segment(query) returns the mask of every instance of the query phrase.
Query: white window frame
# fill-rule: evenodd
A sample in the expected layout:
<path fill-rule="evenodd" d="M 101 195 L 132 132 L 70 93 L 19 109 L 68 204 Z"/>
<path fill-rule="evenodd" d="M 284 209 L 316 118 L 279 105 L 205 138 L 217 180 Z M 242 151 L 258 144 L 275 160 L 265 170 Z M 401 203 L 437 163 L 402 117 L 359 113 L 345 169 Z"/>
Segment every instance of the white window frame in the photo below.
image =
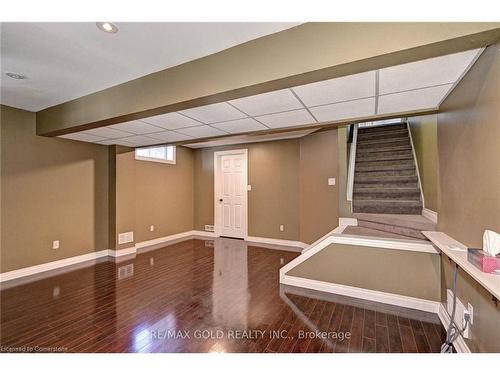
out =
<path fill-rule="evenodd" d="M 154 162 L 175 165 L 176 163 L 176 146 L 174 145 L 165 145 L 163 146 L 139 147 L 135 149 L 135 160 Z M 173 159 L 171 160 L 150 157 L 146 157 L 138 155 L 137 151 L 141 149 L 154 148 L 159 148 L 162 147 L 173 147 Z"/>

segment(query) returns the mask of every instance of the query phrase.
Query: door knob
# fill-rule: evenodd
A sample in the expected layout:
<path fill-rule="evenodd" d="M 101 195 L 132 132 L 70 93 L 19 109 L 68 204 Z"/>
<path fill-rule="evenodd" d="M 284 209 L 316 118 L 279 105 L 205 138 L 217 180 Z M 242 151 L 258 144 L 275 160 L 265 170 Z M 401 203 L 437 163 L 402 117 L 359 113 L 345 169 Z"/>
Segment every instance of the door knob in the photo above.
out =
<path fill-rule="evenodd" d="M 219 198 L 219 202 L 223 202 L 223 199 L 221 198 Z"/>

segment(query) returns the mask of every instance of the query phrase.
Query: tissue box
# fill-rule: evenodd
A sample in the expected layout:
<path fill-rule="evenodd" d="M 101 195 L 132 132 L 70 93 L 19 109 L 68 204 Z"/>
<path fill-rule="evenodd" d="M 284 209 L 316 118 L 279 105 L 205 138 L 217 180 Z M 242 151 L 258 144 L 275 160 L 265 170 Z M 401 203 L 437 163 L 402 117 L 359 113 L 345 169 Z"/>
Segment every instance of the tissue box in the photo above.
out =
<path fill-rule="evenodd" d="M 479 249 L 468 248 L 468 261 L 478 268 L 483 272 L 488 273 L 500 273 L 500 258 L 498 257 L 492 256 Z"/>

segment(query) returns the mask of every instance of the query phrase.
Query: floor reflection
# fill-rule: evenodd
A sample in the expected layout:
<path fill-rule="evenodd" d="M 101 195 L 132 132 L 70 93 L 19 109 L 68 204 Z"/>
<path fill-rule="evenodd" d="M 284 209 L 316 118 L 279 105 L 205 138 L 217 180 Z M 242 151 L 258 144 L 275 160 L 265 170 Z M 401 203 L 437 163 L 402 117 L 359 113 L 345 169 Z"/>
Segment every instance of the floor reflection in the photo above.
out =
<path fill-rule="evenodd" d="M 212 298 L 213 302 L 213 316 L 217 324 L 224 327 L 229 327 L 237 329 L 247 329 L 247 321 L 249 297 L 248 288 L 248 266 L 247 262 L 248 252 L 248 247 L 245 241 L 230 239 L 223 239 L 219 238 L 214 241 L 214 265 Z"/>

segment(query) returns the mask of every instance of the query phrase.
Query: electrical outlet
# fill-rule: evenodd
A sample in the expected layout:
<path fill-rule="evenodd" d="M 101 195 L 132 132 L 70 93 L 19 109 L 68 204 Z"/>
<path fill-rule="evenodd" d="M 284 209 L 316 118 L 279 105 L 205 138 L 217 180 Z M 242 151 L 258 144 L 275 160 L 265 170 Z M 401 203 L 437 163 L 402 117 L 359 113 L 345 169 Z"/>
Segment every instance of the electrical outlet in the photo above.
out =
<path fill-rule="evenodd" d="M 284 230 L 284 225 L 280 225 L 279 228 L 280 232 L 283 232 Z"/>
<path fill-rule="evenodd" d="M 154 225 L 150 225 L 150 232 L 153 232 L 155 228 L 154 229 Z"/>
<path fill-rule="evenodd" d="M 472 305 L 469 302 L 468 305 L 468 310 L 467 308 L 469 315 L 469 321 L 472 326 L 473 323 L 473 310 L 474 310 Z"/>
<path fill-rule="evenodd" d="M 60 244 L 59 240 L 54 240 L 52 246 L 53 249 L 59 249 L 60 245 Z"/>
<path fill-rule="evenodd" d="M 328 185 L 333 186 L 336 184 L 336 178 L 328 178 Z"/>
<path fill-rule="evenodd" d="M 212 232 L 214 232 L 214 225 L 205 225 L 205 231 Z"/>
<path fill-rule="evenodd" d="M 154 259 L 152 256 L 149 260 L 150 266 L 153 266 L 154 264 Z"/>
<path fill-rule="evenodd" d="M 53 288 L 53 297 L 54 299 L 59 297 L 60 293 L 60 288 L 61 287 L 57 286 Z"/>

